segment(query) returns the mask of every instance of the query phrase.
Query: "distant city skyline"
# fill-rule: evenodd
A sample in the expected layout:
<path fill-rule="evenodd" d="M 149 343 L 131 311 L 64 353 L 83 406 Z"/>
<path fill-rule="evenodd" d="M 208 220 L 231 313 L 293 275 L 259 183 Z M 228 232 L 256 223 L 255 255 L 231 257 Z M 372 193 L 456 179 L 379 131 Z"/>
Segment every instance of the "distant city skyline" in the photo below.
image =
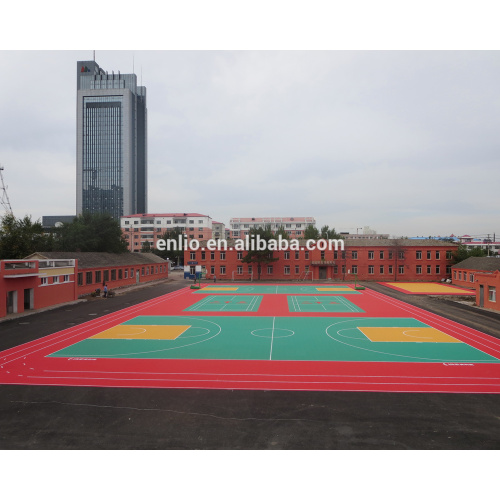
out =
<path fill-rule="evenodd" d="M 366 226 L 392 236 L 431 236 L 500 234 L 498 200 L 500 146 L 497 139 L 500 118 L 497 85 L 500 75 L 500 60 L 498 51 L 97 51 L 96 62 L 108 71 L 135 72 L 148 91 L 148 212 L 201 212 L 227 225 L 231 217 L 315 216 L 317 228 L 327 225 L 345 233 Z M 5 79 L 0 100 L 0 160 L 15 216 L 67 215 L 75 212 L 76 117 L 74 64 L 94 57 L 92 51 L 0 51 L 0 62 L 5 71 L 17 78 Z M 49 72 L 50 77 L 31 84 L 30 74 Z"/>

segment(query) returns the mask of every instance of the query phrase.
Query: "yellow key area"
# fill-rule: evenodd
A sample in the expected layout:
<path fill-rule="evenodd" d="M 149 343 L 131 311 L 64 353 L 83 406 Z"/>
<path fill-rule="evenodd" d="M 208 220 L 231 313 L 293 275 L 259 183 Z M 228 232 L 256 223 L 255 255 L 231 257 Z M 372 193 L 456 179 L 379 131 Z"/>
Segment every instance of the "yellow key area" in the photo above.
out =
<path fill-rule="evenodd" d="M 367 338 L 373 342 L 421 342 L 448 343 L 460 343 L 462 342 L 434 328 L 429 327 L 425 328 L 411 327 L 357 327 Z"/>
<path fill-rule="evenodd" d="M 118 325 L 91 337 L 93 339 L 139 339 L 162 340 L 175 340 L 191 326 L 189 325 Z"/>

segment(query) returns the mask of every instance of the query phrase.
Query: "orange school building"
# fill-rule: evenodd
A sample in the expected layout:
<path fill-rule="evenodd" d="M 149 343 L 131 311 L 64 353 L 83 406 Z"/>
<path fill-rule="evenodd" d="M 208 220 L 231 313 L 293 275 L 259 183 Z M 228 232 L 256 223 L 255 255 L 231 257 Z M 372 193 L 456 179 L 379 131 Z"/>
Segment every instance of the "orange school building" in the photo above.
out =
<path fill-rule="evenodd" d="M 431 240 L 384 239 L 386 240 L 344 240 L 344 250 L 325 249 L 321 251 L 318 247 L 307 251 L 305 240 L 299 240 L 299 250 L 281 250 L 272 252 L 277 261 L 261 264 L 260 280 L 321 280 L 352 281 L 356 279 L 366 281 L 440 281 L 451 276 L 451 267 L 453 259 L 453 253 L 459 247 L 455 244 Z M 194 275 L 194 263 L 200 265 L 207 278 L 238 280 L 258 279 L 258 263 L 248 264 L 241 262 L 247 252 L 235 249 L 236 240 L 227 240 L 227 249 L 208 250 L 205 242 L 200 242 L 200 249 L 194 251 L 189 249 L 184 252 L 184 261 L 192 263 Z"/>
<path fill-rule="evenodd" d="M 0 261 L 0 318 L 8 315 L 70 302 L 93 292 L 98 288 L 102 290 L 104 282 L 111 289 L 168 278 L 169 262 L 151 253 L 137 254 L 130 253 L 116 254 L 101 252 L 45 252 L 30 255 L 27 259 Z"/>

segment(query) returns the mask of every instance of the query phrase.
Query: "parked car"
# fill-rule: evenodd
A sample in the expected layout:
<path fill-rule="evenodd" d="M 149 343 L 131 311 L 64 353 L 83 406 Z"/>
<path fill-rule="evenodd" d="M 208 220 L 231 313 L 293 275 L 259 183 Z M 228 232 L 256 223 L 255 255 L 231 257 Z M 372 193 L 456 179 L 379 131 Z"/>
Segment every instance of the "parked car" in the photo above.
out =
<path fill-rule="evenodd" d="M 172 270 L 184 270 L 184 267 L 179 265 L 178 266 L 174 266 L 173 265 Z"/>

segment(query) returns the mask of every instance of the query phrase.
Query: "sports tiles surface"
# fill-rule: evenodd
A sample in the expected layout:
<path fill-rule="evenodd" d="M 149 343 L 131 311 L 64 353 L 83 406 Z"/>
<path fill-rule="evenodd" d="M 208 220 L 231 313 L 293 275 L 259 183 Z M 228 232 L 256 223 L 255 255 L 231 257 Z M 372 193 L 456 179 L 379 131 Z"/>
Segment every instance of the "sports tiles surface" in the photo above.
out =
<path fill-rule="evenodd" d="M 460 295 L 471 296 L 475 295 L 475 290 L 467 290 L 451 285 L 440 283 L 426 283 L 390 282 L 381 282 L 381 284 L 407 294 L 418 294 L 441 295 Z"/>
<path fill-rule="evenodd" d="M 211 285 L 195 291 L 186 288 L 0 353 L 0 382 L 16 384 L 87 385 L 103 386 L 259 389 L 454 392 L 500 392 L 500 340 L 371 290 L 357 291 L 348 286 L 286 285 Z"/>

